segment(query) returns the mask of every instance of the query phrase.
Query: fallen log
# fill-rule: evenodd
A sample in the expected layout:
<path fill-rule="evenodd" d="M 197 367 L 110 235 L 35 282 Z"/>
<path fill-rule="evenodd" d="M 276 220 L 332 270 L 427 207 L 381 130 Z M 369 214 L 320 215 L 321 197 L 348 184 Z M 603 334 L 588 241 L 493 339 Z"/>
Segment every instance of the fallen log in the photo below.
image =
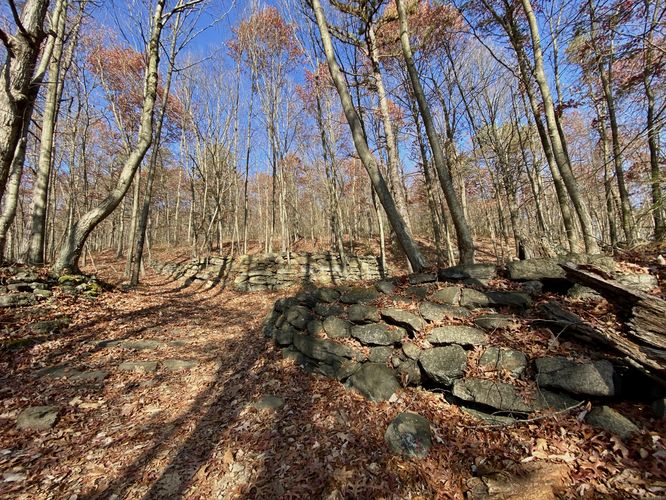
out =
<path fill-rule="evenodd" d="M 543 323 L 558 335 L 569 337 L 584 343 L 593 345 L 597 348 L 604 348 L 614 350 L 622 354 L 629 365 L 637 369 L 663 385 L 666 385 L 666 351 L 639 344 L 621 332 L 608 328 L 596 327 L 585 321 L 577 315 L 566 309 L 556 302 L 552 301 L 542 304 L 539 308 L 540 317 L 544 319 Z"/>
<path fill-rule="evenodd" d="M 618 283 L 577 267 L 572 264 L 560 264 L 570 281 L 576 282 L 593 289 L 603 296 L 608 302 L 616 306 L 620 319 L 624 321 L 628 327 L 627 334 L 637 342 L 662 351 L 666 351 L 666 301 L 646 293 Z"/>

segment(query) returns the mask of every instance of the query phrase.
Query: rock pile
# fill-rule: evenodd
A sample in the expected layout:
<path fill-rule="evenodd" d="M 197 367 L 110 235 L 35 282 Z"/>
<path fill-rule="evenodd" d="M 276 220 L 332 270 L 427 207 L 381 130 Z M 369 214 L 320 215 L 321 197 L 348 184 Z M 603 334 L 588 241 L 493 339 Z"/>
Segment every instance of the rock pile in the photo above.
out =
<path fill-rule="evenodd" d="M 529 328 L 534 311 L 531 307 L 535 291 L 543 286 L 542 280 L 557 279 L 546 265 L 542 268 L 545 274 L 539 274 L 534 269 L 522 275 L 532 284 L 524 291 L 501 291 L 478 287 L 479 283 L 488 283 L 498 275 L 494 266 L 478 265 L 441 270 L 438 274 L 409 276 L 410 286 L 397 287 L 394 281 L 384 280 L 369 288 L 349 287 L 322 288 L 278 300 L 264 323 L 263 333 L 282 349 L 283 355 L 309 371 L 339 380 L 374 401 L 389 400 L 405 385 L 417 385 L 451 394 L 449 401 L 470 409 L 470 414 L 492 423 L 508 423 L 545 409 L 566 410 L 590 400 L 601 405 L 589 415 L 589 422 L 626 437 L 632 428 L 623 416 L 602 405 L 621 395 L 618 386 L 621 371 L 611 361 L 602 358 L 591 360 L 582 356 L 543 355 L 532 358 L 525 352 L 507 347 L 506 340 L 520 335 L 520 328 Z M 446 279 L 450 284 L 442 287 L 438 280 Z"/>
<path fill-rule="evenodd" d="M 95 277 L 80 275 L 64 275 L 57 278 L 37 273 L 33 268 L 7 267 L 2 269 L 3 276 L 0 282 L 0 308 L 27 306 L 49 298 L 53 295 L 53 289 L 57 287 L 62 291 L 74 295 L 80 295 L 90 297 L 96 297 L 103 291 L 102 287 Z"/>
<path fill-rule="evenodd" d="M 236 258 L 226 257 L 212 257 L 208 259 L 181 262 L 153 263 L 153 267 L 160 273 L 192 281 L 202 281 L 212 286 L 232 284 L 235 290 L 251 292 L 277 290 L 306 282 L 325 284 L 337 284 L 345 281 L 370 280 L 380 279 L 383 273 L 378 259 L 373 256 L 348 256 L 344 265 L 337 255 L 329 253 L 294 253 L 283 254 L 245 255 Z"/>

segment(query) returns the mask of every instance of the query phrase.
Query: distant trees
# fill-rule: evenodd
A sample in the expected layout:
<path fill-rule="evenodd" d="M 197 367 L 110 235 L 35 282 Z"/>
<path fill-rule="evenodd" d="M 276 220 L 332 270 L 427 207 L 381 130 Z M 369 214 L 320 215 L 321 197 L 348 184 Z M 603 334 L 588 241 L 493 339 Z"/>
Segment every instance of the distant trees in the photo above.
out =
<path fill-rule="evenodd" d="M 75 270 L 96 251 L 107 249 L 126 259 L 129 283 L 139 283 L 144 256 L 156 247 L 185 246 L 196 259 L 213 254 L 331 249 L 343 257 L 350 253 L 377 252 L 385 263 L 405 262 L 413 269 L 471 261 L 488 252 L 499 260 L 567 252 L 609 250 L 665 237 L 663 130 L 666 109 L 664 0 L 553 2 L 479 0 L 451 3 L 428 0 L 301 0 L 299 10 L 264 5 L 235 6 L 235 23 L 216 47 L 191 45 L 199 33 L 217 25 L 213 2 L 178 0 L 138 1 L 142 14 L 123 20 L 124 30 L 98 24 L 97 14 L 108 6 L 84 0 L 27 0 L 0 7 L 0 54 L 4 59 L 0 96 L 0 250 L 6 259 L 53 265 L 55 271 Z M 145 38 L 134 48 L 127 38 L 138 22 Z"/>

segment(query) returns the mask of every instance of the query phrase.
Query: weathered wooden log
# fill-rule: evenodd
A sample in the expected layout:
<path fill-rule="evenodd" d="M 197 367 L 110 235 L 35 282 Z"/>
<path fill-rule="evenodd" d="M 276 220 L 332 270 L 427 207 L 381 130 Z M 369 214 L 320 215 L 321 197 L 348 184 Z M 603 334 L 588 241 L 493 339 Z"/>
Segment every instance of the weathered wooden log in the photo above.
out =
<path fill-rule="evenodd" d="M 627 364 L 637 369 L 663 385 L 666 385 L 666 351 L 639 344 L 624 334 L 613 329 L 596 327 L 586 322 L 581 318 L 556 302 L 552 301 L 543 304 L 539 307 L 540 317 L 547 320 L 543 323 L 556 333 L 592 345 L 597 348 L 604 348 L 614 350 L 624 355 Z"/>
<path fill-rule="evenodd" d="M 637 342 L 666 352 L 666 301 L 641 291 L 636 290 L 577 267 L 571 264 L 561 264 L 568 279 L 593 289 L 599 293 L 609 302 L 616 306 L 620 317 L 628 326 L 627 334 Z"/>

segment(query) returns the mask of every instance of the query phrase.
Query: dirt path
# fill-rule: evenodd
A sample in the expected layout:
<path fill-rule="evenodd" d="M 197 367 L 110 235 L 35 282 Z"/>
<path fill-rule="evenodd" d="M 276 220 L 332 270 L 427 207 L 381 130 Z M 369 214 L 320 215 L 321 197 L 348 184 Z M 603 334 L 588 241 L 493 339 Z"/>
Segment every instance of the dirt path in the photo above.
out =
<path fill-rule="evenodd" d="M 0 353 L 0 477 L 0 495 L 4 498 L 291 498 L 460 497 L 474 486 L 473 472 L 528 475 L 539 491 L 552 494 L 552 486 L 564 486 L 570 492 L 591 481 L 603 488 L 628 465 L 622 451 L 608 450 L 608 439 L 580 424 L 573 415 L 502 429 L 478 429 L 469 417 L 431 391 L 408 389 L 395 402 L 371 403 L 332 380 L 306 373 L 284 359 L 260 333 L 260 323 L 279 294 L 239 294 L 229 291 L 197 289 L 152 274 L 139 290 L 106 292 L 96 300 L 57 297 L 57 309 L 42 308 L 27 315 L 69 314 L 73 322 L 63 334 L 33 347 Z M 432 421 L 437 443 L 428 459 L 411 461 L 389 455 L 382 438 L 388 422 L 401 411 L 415 411 Z M 50 431 L 17 430 L 15 417 L 28 406 L 56 405 L 60 419 Z M 272 409 L 257 409 L 254 405 L 268 394 L 279 397 L 284 404 Z M 1 318 L 4 324 L 27 322 L 25 310 L 17 316 Z M 551 454 L 559 457 L 522 468 L 520 461 L 532 462 Z"/>

